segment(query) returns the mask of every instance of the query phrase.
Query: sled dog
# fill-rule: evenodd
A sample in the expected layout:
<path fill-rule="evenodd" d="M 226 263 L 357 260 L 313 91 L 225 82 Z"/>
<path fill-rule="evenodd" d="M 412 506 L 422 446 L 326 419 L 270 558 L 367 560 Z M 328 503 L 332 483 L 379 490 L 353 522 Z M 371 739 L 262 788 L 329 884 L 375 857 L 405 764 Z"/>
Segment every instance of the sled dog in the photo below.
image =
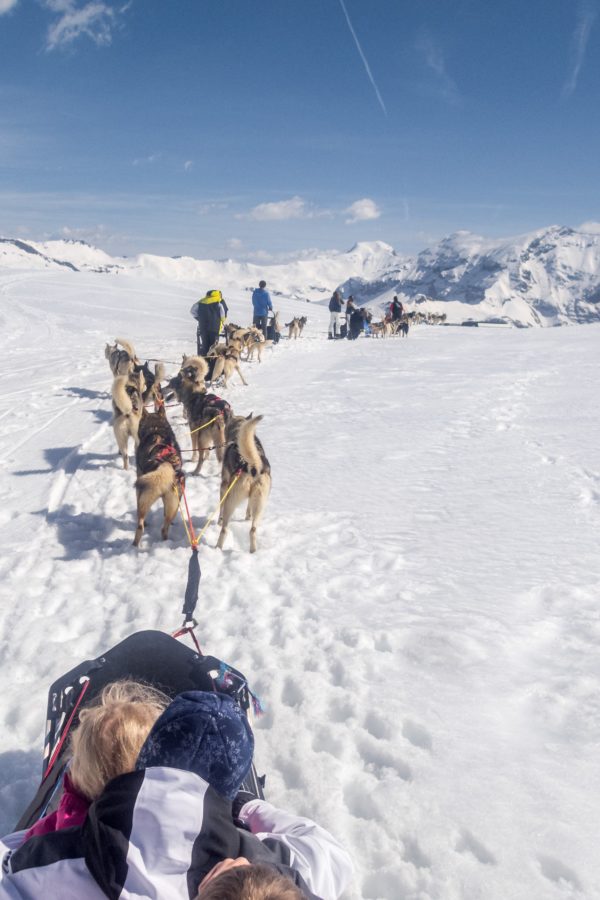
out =
<path fill-rule="evenodd" d="M 234 417 L 228 426 L 228 444 L 223 461 L 220 496 L 222 502 L 221 515 L 221 530 L 216 546 L 222 550 L 229 523 L 234 511 L 247 498 L 246 520 L 251 520 L 250 537 L 250 553 L 256 552 L 257 546 L 256 534 L 258 525 L 262 517 L 271 487 L 271 469 L 261 443 L 255 435 L 256 428 L 263 416 L 249 417 L 250 418 Z"/>
<path fill-rule="evenodd" d="M 138 432 L 143 406 L 142 394 L 145 388 L 143 372 L 133 373 L 128 374 L 115 376 L 112 387 L 112 407 L 113 413 L 112 424 L 119 452 L 123 462 L 123 468 L 127 470 L 129 466 L 128 449 L 129 438 L 133 438 L 136 448 L 138 444 Z"/>
<path fill-rule="evenodd" d="M 274 343 L 272 339 L 265 339 L 262 333 L 249 345 L 247 359 L 249 361 L 253 359 L 255 352 L 258 358 L 258 362 L 261 363 L 261 359 L 263 350 L 268 347 L 272 347 Z"/>
<path fill-rule="evenodd" d="M 192 474 L 196 475 L 200 474 L 202 466 L 210 451 L 214 447 L 219 463 L 223 460 L 225 441 L 225 427 L 233 412 L 229 403 L 216 395 L 197 388 L 194 383 L 186 378 L 183 370 L 170 383 L 183 405 L 189 426 L 193 452 L 192 461 L 196 460 L 196 466 Z"/>
<path fill-rule="evenodd" d="M 116 338 L 113 346 L 107 343 L 105 347 L 105 356 L 109 363 L 110 368 L 114 376 L 120 375 L 124 375 L 133 370 L 134 366 L 138 361 L 135 351 L 131 343 L 120 338 Z M 119 345 L 124 348 L 119 350 Z"/>
<path fill-rule="evenodd" d="M 235 348 L 235 339 L 230 341 L 229 347 L 225 347 L 225 352 L 215 354 L 215 360 L 210 385 L 217 381 L 219 377 L 223 376 L 223 383 L 224 387 L 228 387 L 228 380 L 235 370 L 237 372 L 243 384 L 247 386 L 239 365 L 240 357 L 240 353 Z M 212 357 L 211 352 L 208 357 Z"/>
<path fill-rule="evenodd" d="M 301 336 L 304 327 L 308 321 L 306 316 L 301 317 L 294 317 L 290 323 L 284 323 L 289 330 L 288 335 L 288 339 L 294 338 L 295 339 Z"/>
<path fill-rule="evenodd" d="M 205 386 L 204 383 L 209 371 L 209 365 L 204 357 L 195 355 L 191 356 L 183 355 L 180 372 L 188 382 L 192 382 L 199 389 L 203 390 Z"/>
<path fill-rule="evenodd" d="M 152 371 L 147 361 L 143 365 L 139 363 L 134 364 L 133 370 L 135 373 L 142 372 L 144 377 L 145 385 L 142 396 L 144 405 L 154 402 L 155 411 L 164 401 L 161 388 L 161 381 L 165 379 L 165 367 L 163 363 L 157 363 Z"/>
<path fill-rule="evenodd" d="M 288 339 L 297 339 L 300 333 L 299 329 L 298 318 L 294 317 L 289 323 L 285 323 L 285 326 L 289 329 L 288 334 Z"/>
<path fill-rule="evenodd" d="M 157 412 L 149 413 L 143 410 L 139 426 L 139 442 L 136 452 L 137 478 L 136 482 L 137 512 L 137 525 L 133 545 L 139 546 L 144 530 L 146 518 L 151 507 L 161 497 L 164 508 L 164 517 L 161 535 L 163 540 L 167 540 L 169 528 L 177 512 L 182 483 L 184 478 L 183 473 L 180 448 L 166 417 L 164 406 L 160 406 Z"/>

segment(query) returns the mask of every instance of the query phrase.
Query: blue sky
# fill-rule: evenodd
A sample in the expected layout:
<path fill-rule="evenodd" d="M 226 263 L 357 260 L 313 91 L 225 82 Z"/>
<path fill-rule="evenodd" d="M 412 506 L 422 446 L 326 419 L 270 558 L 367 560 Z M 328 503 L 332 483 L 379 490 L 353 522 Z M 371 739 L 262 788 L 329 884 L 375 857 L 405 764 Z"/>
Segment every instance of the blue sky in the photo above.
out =
<path fill-rule="evenodd" d="M 600 218 L 600 0 L 275 0 L 0 0 L 0 234 L 40 240 L 65 236 L 84 239 L 115 254 L 150 253 L 273 260 L 308 248 L 345 249 L 358 240 L 386 240 L 402 253 L 413 253 L 456 229 L 467 229 L 489 236 L 507 236 L 554 224 L 577 225 Z"/>

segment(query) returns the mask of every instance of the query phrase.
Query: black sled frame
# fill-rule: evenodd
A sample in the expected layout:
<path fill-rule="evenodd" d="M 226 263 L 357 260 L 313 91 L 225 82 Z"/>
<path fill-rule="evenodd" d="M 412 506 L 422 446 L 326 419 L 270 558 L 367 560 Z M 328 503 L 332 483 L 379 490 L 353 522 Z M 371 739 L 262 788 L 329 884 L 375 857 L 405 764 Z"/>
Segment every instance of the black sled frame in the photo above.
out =
<path fill-rule="evenodd" d="M 85 661 L 54 682 L 48 691 L 47 722 L 43 756 L 42 780 L 35 796 L 17 823 L 16 830 L 27 829 L 57 805 L 67 758 L 68 738 L 71 728 L 77 724 L 79 711 L 93 701 L 106 685 L 116 680 L 128 678 L 145 682 L 159 689 L 172 698 L 187 690 L 217 691 L 230 695 L 247 715 L 252 698 L 246 679 L 242 673 L 213 656 L 204 656 L 162 632 L 149 630 L 133 634 L 97 659 Z M 264 777 L 259 778 L 253 765 L 241 788 L 259 798 L 263 798 Z"/>

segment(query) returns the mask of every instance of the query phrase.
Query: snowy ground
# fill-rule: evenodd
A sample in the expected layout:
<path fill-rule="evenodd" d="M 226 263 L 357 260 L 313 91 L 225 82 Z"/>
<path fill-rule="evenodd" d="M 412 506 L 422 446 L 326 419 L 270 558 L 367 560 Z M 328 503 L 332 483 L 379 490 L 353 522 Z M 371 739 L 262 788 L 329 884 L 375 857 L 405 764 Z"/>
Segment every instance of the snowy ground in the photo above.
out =
<path fill-rule="evenodd" d="M 523 331 L 420 327 L 407 340 L 334 342 L 323 340 L 328 313 L 312 306 L 306 335 L 245 368 L 249 384 L 223 392 L 239 413 L 265 413 L 259 433 L 274 469 L 274 486 L 255 556 L 248 554 L 248 525 L 235 522 L 224 553 L 215 550 L 216 526 L 201 549 L 200 639 L 203 647 L 243 669 L 268 708 L 256 725 L 258 769 L 267 772 L 267 795 L 273 802 L 315 818 L 348 844 L 356 861 L 356 880 L 347 898 L 373 900 L 546 900 L 600 897 L 597 836 L 600 831 L 600 632 L 598 356 L 600 326 Z M 120 469 L 110 422 L 110 374 L 102 349 L 115 335 L 131 339 L 141 355 L 174 361 L 194 348 L 194 324 L 187 311 L 200 290 L 128 276 L 13 271 L 0 274 L 2 373 L 0 456 L 0 640 L 3 689 L 0 696 L 0 825 L 9 831 L 32 793 L 39 774 L 47 686 L 56 676 L 144 627 L 173 630 L 179 625 L 189 550 L 180 520 L 167 543 L 159 542 L 160 511 L 155 507 L 140 551 L 134 551 L 134 472 Z M 189 500 L 197 527 L 215 506 L 218 491 L 217 462 L 211 459 L 204 476 L 188 481 Z M 231 302 L 233 320 L 248 321 L 249 295 L 241 291 Z M 282 303 L 282 319 L 305 312 L 305 304 Z M 182 446 L 190 446 L 181 418 L 175 418 Z"/>

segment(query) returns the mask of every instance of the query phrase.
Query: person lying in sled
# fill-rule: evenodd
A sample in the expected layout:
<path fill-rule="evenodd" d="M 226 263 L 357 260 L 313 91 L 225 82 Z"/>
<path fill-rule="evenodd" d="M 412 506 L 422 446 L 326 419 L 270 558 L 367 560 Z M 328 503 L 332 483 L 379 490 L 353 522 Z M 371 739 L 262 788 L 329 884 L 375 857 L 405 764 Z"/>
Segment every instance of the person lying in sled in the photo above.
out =
<path fill-rule="evenodd" d="M 254 739 L 247 717 L 229 695 L 193 691 L 179 694 L 156 721 L 139 754 L 135 770 L 111 779 L 98 799 L 92 803 L 83 825 L 29 838 L 24 844 L 22 831 L 1 840 L 0 898 L 39 900 L 40 894 L 65 900 L 99 900 L 103 898 L 166 900 L 194 899 L 203 883 L 207 886 L 226 874 L 220 872 L 206 879 L 220 862 L 247 859 L 250 868 L 263 864 L 283 876 L 309 900 L 337 900 L 353 873 L 349 855 L 327 831 L 308 819 L 291 815 L 260 799 L 237 798 L 237 826 L 233 818 L 234 802 L 252 763 Z"/>

